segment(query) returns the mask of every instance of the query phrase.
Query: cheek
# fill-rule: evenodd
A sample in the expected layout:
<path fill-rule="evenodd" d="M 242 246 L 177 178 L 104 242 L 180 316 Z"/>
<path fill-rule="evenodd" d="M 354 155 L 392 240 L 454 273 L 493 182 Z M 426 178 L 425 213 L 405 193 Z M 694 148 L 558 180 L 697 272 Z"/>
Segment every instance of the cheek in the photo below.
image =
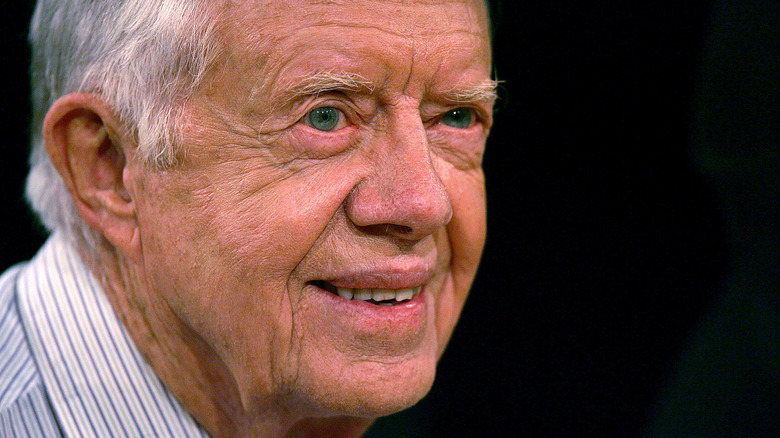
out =
<path fill-rule="evenodd" d="M 247 321 L 267 320 L 270 309 L 292 318 L 301 283 L 296 270 L 333 219 L 349 189 L 348 177 L 337 178 L 329 169 L 305 168 L 293 173 L 269 172 L 268 167 L 252 166 L 248 160 L 232 166 L 226 165 L 209 173 L 195 172 L 173 176 L 161 176 L 146 184 L 147 193 L 155 193 L 138 206 L 145 257 L 145 268 L 157 288 L 164 291 L 177 313 L 205 332 L 209 331 L 209 313 L 220 314 L 216 309 L 223 309 L 223 314 L 232 316 L 233 321 L 212 321 L 216 325 L 238 328 Z M 246 170 L 228 175 L 218 171 L 228 168 Z M 266 318 L 256 318 L 260 312 Z"/>
<path fill-rule="evenodd" d="M 460 175 L 450 189 L 451 201 L 453 205 L 453 218 L 447 227 L 452 253 L 452 262 L 453 272 L 456 276 L 465 277 L 463 280 L 471 283 L 476 272 L 485 242 L 486 234 L 486 195 L 483 175 L 481 170 L 475 170 Z"/>
<path fill-rule="evenodd" d="M 475 276 L 485 242 L 486 228 L 486 208 L 484 183 L 481 171 L 474 171 L 463 175 L 447 184 L 453 207 L 453 217 L 447 226 L 445 238 L 449 245 L 450 257 L 450 274 L 444 289 L 451 292 L 439 298 L 436 323 L 439 340 L 440 355 L 443 350 L 460 314 Z"/>
<path fill-rule="evenodd" d="M 254 267 L 264 269 L 263 274 L 270 277 L 288 276 L 292 274 L 333 220 L 350 188 L 347 178 L 322 169 L 303 169 L 295 173 L 268 184 L 253 183 L 250 176 L 233 188 L 225 188 L 233 193 L 219 195 L 205 209 L 214 212 L 211 222 L 215 239 L 231 256 Z"/>
<path fill-rule="evenodd" d="M 270 363 L 269 358 L 282 357 L 296 345 L 297 334 L 294 329 L 295 305 L 298 299 L 290 287 L 290 273 L 296 264 L 295 257 L 305 250 L 293 239 L 278 237 L 284 233 L 290 233 L 290 222 L 302 220 L 292 213 L 283 218 L 271 217 L 262 213 L 271 206 L 257 198 L 241 198 L 238 191 L 224 187 L 210 186 L 208 192 L 202 189 L 180 191 L 162 190 L 138 207 L 143 244 L 145 277 L 155 292 L 148 307 L 154 312 L 172 312 L 175 318 L 193 331 L 228 366 L 242 393 L 252 392 L 255 388 L 271 388 L 276 384 L 273 376 L 289 374 L 285 370 L 287 363 Z M 175 186 L 175 182 L 168 181 L 167 187 Z"/>

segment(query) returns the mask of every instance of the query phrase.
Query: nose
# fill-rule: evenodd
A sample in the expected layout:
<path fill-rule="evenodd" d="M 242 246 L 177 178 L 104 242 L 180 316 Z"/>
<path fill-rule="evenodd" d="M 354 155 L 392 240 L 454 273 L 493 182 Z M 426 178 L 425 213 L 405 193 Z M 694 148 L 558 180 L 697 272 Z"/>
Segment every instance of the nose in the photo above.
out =
<path fill-rule="evenodd" d="M 449 193 L 434 163 L 424 125 L 417 114 L 400 120 L 373 145 L 370 160 L 371 172 L 353 188 L 346 200 L 345 208 L 348 218 L 358 227 L 369 233 L 386 235 L 405 240 L 418 240 L 433 233 L 449 222 L 452 216 L 452 207 Z"/>

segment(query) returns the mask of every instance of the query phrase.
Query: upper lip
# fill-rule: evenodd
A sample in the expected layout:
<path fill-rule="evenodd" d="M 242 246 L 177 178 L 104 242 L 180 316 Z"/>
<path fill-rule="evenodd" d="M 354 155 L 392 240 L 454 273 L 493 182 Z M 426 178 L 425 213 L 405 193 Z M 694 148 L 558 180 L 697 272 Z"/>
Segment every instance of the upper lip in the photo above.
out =
<path fill-rule="evenodd" d="M 318 279 L 340 288 L 367 289 L 402 289 L 418 287 L 428 282 L 434 274 L 434 269 L 432 265 L 424 263 L 415 263 L 411 264 L 388 264 L 380 266 L 353 268 L 345 272 L 328 275 Z"/>

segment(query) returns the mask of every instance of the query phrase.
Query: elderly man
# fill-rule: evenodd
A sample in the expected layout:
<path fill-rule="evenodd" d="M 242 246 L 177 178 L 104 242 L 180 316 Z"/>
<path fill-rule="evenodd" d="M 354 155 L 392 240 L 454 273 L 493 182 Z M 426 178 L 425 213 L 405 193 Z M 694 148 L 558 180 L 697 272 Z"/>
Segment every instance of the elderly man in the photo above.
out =
<path fill-rule="evenodd" d="M 188 437 L 360 436 L 376 418 L 406 408 L 425 396 L 476 271 L 485 238 L 485 195 L 481 161 L 491 121 L 495 82 L 491 80 L 486 8 L 480 0 L 411 1 L 403 0 L 40 0 L 32 24 L 35 139 L 27 196 L 53 235 L 32 262 L 8 270 L 0 280 L 0 428 L 3 436 Z"/>

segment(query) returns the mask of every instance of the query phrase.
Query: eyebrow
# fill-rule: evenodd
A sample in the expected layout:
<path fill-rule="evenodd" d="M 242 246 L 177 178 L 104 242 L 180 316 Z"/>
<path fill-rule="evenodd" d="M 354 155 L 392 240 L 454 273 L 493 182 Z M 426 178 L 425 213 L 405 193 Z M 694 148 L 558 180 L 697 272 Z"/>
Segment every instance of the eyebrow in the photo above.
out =
<path fill-rule="evenodd" d="M 495 80 L 485 80 L 485 81 L 475 84 L 462 87 L 457 87 L 441 93 L 444 98 L 455 102 L 468 102 L 491 101 L 497 99 L 497 89 L 500 81 Z"/>
<path fill-rule="evenodd" d="M 355 92 L 364 91 L 373 92 L 374 88 L 372 83 L 361 75 L 354 73 L 321 72 L 305 78 L 292 87 L 292 94 L 297 96 L 306 95 L 314 95 L 336 90 L 341 91 Z"/>
<path fill-rule="evenodd" d="M 360 74 L 345 72 L 321 72 L 302 79 L 290 89 L 292 95 L 297 96 L 315 95 L 332 91 L 360 92 L 365 91 L 372 93 L 375 89 L 375 85 Z M 469 102 L 492 101 L 497 98 L 497 88 L 500 82 L 496 80 L 486 80 L 479 83 L 460 87 L 455 87 L 441 93 L 441 97 L 447 100 L 457 102 Z"/>

